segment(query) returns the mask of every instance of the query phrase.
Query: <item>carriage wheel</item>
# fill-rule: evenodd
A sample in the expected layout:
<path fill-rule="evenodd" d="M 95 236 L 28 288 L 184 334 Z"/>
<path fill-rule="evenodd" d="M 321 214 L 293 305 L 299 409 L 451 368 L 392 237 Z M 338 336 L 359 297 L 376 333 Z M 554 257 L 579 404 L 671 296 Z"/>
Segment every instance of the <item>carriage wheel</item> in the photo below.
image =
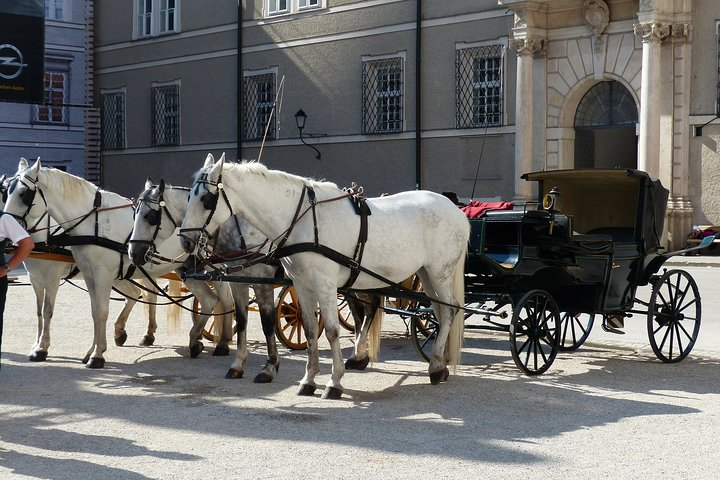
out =
<path fill-rule="evenodd" d="M 558 345 L 559 351 L 570 351 L 578 349 L 587 339 L 594 323 L 595 314 L 577 313 L 572 313 L 564 312 L 560 314 L 560 335 Z"/>
<path fill-rule="evenodd" d="M 307 348 L 307 341 L 303 327 L 302 308 L 299 302 L 296 292 L 292 286 L 286 286 L 280 292 L 276 309 L 277 316 L 276 327 L 276 335 L 281 342 L 287 347 L 293 350 L 302 350 Z M 321 317 L 318 323 L 318 338 L 324 327 Z"/>
<path fill-rule="evenodd" d="M 514 308 L 509 331 L 511 351 L 514 361 L 518 368 L 528 375 L 536 375 L 544 373 L 554 361 L 558 351 L 557 342 L 560 332 L 560 314 L 556 303 L 550 294 L 541 290 L 531 290 L 521 297 Z"/>
<path fill-rule="evenodd" d="M 411 337 L 413 345 L 417 352 L 424 360 L 429 362 L 431 352 L 436 340 L 439 329 L 439 324 L 436 318 L 432 312 L 428 312 L 411 318 Z"/>
<path fill-rule="evenodd" d="M 671 270 L 666 272 L 654 282 L 648 309 L 647 329 L 651 346 L 657 357 L 664 362 L 669 363 L 679 362 L 689 354 L 697 340 L 701 321 L 701 301 L 698 288 L 696 283 L 690 274 L 682 270 Z"/>
<path fill-rule="evenodd" d="M 338 294 L 338 316 L 340 325 L 347 330 L 354 333 L 355 331 L 355 325 L 353 317 L 347 302 L 343 294 Z"/>
<path fill-rule="evenodd" d="M 212 315 L 202 332 L 202 337 L 207 340 L 214 342 L 216 338 L 215 333 L 215 322 L 219 321 L 222 322 L 222 319 L 218 319 L 215 315 Z M 196 297 L 193 300 L 192 313 L 192 317 L 193 323 L 197 322 L 199 318 L 201 307 L 199 302 Z M 233 321 L 233 337 L 237 331 L 237 326 Z M 218 330 L 219 331 L 223 330 L 221 325 Z"/>

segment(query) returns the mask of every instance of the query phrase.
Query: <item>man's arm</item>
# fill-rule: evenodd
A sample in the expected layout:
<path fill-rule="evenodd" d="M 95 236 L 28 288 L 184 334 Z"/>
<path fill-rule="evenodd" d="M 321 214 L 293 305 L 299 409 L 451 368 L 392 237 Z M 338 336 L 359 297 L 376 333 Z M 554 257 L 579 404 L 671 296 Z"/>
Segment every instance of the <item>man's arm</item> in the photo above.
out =
<path fill-rule="evenodd" d="M 26 237 L 18 241 L 17 248 L 13 252 L 12 258 L 0 269 L 0 277 L 6 276 L 9 271 L 19 266 L 20 263 L 25 260 L 34 247 L 34 242 L 30 237 Z"/>

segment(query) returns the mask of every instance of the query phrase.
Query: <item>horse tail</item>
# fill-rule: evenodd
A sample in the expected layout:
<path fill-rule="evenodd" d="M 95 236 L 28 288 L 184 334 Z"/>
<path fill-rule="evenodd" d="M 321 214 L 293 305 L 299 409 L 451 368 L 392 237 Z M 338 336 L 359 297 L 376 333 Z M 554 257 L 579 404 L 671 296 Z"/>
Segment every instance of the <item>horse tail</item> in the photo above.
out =
<path fill-rule="evenodd" d="M 182 297 L 182 283 L 178 280 L 168 280 L 168 294 L 174 301 L 167 306 L 166 315 L 168 329 L 171 333 L 175 333 L 179 331 L 181 320 L 181 307 L 175 302 Z"/>
<path fill-rule="evenodd" d="M 465 301 L 464 272 L 467 253 L 467 245 L 461 255 L 457 263 L 453 278 L 453 295 L 455 302 L 462 308 L 458 308 L 454 318 L 452 322 L 447 344 L 448 362 L 453 368 L 453 373 L 457 373 L 457 366 L 460 362 L 461 350 L 464 339 L 464 311 Z"/>
<path fill-rule="evenodd" d="M 377 361 L 379 357 L 381 333 L 381 329 L 384 310 L 378 306 L 375 310 L 368 332 L 368 355 L 371 363 L 373 363 Z M 385 298 L 381 296 L 379 305 L 384 305 Z"/>

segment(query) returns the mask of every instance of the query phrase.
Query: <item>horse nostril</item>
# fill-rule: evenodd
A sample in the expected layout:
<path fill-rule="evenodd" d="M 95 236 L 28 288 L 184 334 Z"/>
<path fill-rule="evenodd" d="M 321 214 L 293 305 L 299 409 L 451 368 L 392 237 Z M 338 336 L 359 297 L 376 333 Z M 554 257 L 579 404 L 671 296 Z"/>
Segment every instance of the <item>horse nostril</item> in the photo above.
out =
<path fill-rule="evenodd" d="M 193 248 L 191 242 L 187 239 L 182 239 L 181 241 L 181 245 L 185 252 L 188 253 L 192 252 Z"/>

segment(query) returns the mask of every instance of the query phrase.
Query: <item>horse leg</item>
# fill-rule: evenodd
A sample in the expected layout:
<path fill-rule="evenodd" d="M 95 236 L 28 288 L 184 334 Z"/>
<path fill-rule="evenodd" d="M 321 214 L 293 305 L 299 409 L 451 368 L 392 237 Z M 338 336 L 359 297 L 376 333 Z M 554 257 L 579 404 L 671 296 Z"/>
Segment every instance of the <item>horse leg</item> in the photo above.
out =
<path fill-rule="evenodd" d="M 224 282 L 216 282 L 214 286 L 219 299 L 219 307 L 221 310 L 222 326 L 219 338 L 216 341 L 216 346 L 213 352 L 212 356 L 228 356 L 230 351 L 229 344 L 232 339 L 232 315 L 234 307 L 234 302 L 231 290 L 228 284 Z"/>
<path fill-rule="evenodd" d="M 140 342 L 140 346 L 150 346 L 154 345 L 155 339 L 155 334 L 157 330 L 157 321 L 156 317 L 157 303 L 157 294 L 153 291 L 147 291 L 143 293 L 143 298 L 146 303 L 144 305 L 144 309 L 148 316 L 148 326 L 145 334 Z"/>
<path fill-rule="evenodd" d="M 298 296 L 298 300 L 302 306 L 303 326 L 307 343 L 307 359 L 305 375 L 301 380 L 298 395 L 305 396 L 312 396 L 317 388 L 315 378 L 320 370 L 319 362 L 318 339 L 318 316 L 314 307 L 317 303 L 314 296 L 309 292 L 305 291 L 302 285 L 296 283 L 295 290 Z M 337 298 L 334 294 L 333 299 L 336 322 L 337 320 Z"/>
<path fill-rule="evenodd" d="M 330 345 L 333 363 L 331 376 L 322 395 L 322 399 L 340 399 L 343 392 L 343 388 L 341 384 L 341 380 L 344 375 L 345 370 L 339 338 L 339 332 L 340 328 L 339 323 L 337 305 L 337 297 L 336 290 L 333 289 L 320 297 L 320 311 L 324 320 L 326 337 Z"/>
<path fill-rule="evenodd" d="M 125 298 L 125 302 L 123 307 L 114 324 L 114 341 L 117 346 L 123 346 L 126 341 L 128 336 L 125 328 L 129 315 L 141 293 L 140 289 L 127 281 L 122 281 L 116 283 L 115 287 Z"/>
<path fill-rule="evenodd" d="M 191 358 L 195 358 L 203 351 L 204 346 L 201 340 L 202 333 L 219 300 L 219 298 L 207 283 L 203 281 L 187 279 L 185 283 L 188 288 L 198 300 L 200 304 L 200 311 L 189 333 L 189 345 Z"/>
<path fill-rule="evenodd" d="M 88 368 L 102 368 L 106 365 L 103 355 L 107 348 L 106 328 L 109 311 L 109 305 L 112 283 L 112 277 L 108 275 L 99 278 L 95 278 L 91 275 L 85 274 L 86 281 L 90 295 L 94 329 L 94 344 L 83 361 Z"/>
<path fill-rule="evenodd" d="M 260 314 L 262 327 L 266 342 L 267 348 L 267 359 L 263 368 L 259 374 L 254 379 L 254 383 L 271 383 L 279 370 L 279 358 L 277 348 L 275 332 L 277 318 L 277 314 L 274 305 L 274 288 L 270 285 L 258 285 L 253 286 Z"/>
<path fill-rule="evenodd" d="M 224 378 L 232 379 L 243 378 L 248 354 L 247 349 L 247 312 L 249 293 L 249 288 L 247 284 L 235 283 L 230 286 L 235 307 L 235 315 L 237 334 L 236 356 Z"/>
<path fill-rule="evenodd" d="M 36 277 L 28 268 L 29 278 L 30 282 L 35 294 L 36 302 L 37 326 L 37 333 L 35 343 L 33 344 L 29 358 L 30 361 L 44 361 L 47 356 L 47 351 L 45 351 L 43 356 L 41 343 L 45 334 L 46 326 L 44 321 L 43 310 L 45 291 L 43 279 L 42 277 Z M 48 341 L 49 339 L 49 332 L 48 334 Z"/>
<path fill-rule="evenodd" d="M 462 311 L 458 308 L 433 302 L 433 309 L 436 314 L 440 326 L 435 343 L 431 352 L 428 370 L 431 384 L 435 385 L 447 380 L 449 376 L 448 363 L 456 363 L 462 341 L 462 334 L 464 326 Z M 421 269 L 418 274 L 427 291 L 435 292 L 436 298 L 448 304 L 464 305 L 463 288 L 463 258 L 454 266 L 455 270 L 450 277 L 443 281 L 439 272 L 435 275 L 430 275 L 425 269 Z M 452 272 L 454 268 L 444 269 Z"/>
<path fill-rule="evenodd" d="M 364 370 L 369 363 L 370 359 L 367 350 L 367 334 L 372 317 L 372 314 L 368 314 L 366 306 L 371 307 L 365 302 L 378 297 L 375 296 L 351 294 L 347 294 L 345 298 L 354 320 L 355 326 L 355 343 L 353 356 L 348 359 L 345 363 L 345 368 L 351 370 Z"/>

